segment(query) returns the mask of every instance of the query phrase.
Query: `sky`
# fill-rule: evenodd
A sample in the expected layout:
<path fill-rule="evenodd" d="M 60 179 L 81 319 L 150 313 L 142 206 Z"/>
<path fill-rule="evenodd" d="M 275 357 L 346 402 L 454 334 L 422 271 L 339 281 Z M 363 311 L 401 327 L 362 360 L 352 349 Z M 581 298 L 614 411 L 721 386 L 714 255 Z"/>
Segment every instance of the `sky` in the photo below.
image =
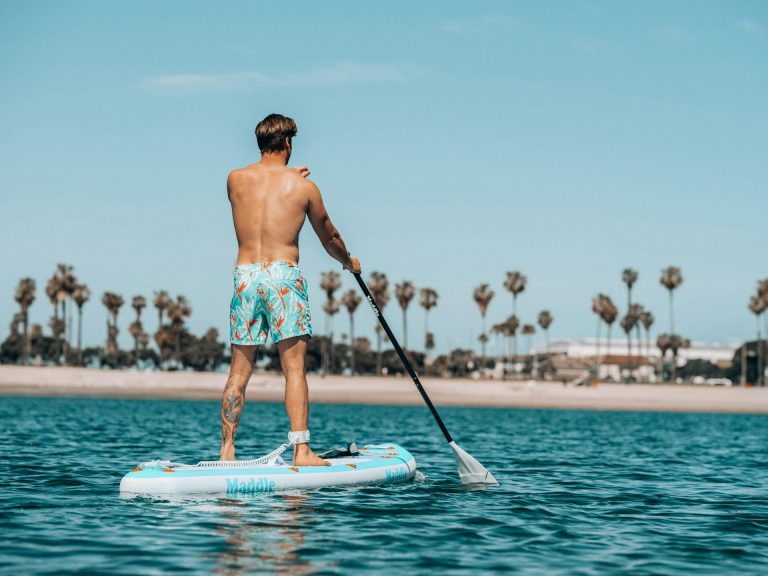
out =
<path fill-rule="evenodd" d="M 95 295 L 84 311 L 84 340 L 89 346 L 104 343 L 106 312 L 99 299 L 104 291 L 151 297 L 159 289 L 186 296 L 194 309 L 188 327 L 198 334 L 212 326 L 228 336 L 228 310 L 237 248 L 225 186 L 228 171 L 259 160 L 253 129 L 262 117 L 275 111 L 293 117 L 299 126 L 291 165 L 308 164 L 332 218 L 365 272 L 384 271 L 393 283 L 406 279 L 437 290 L 440 299 L 429 320 L 440 353 L 458 347 L 476 347 L 482 324 L 471 291 L 486 282 L 497 292 L 488 312 L 488 324 L 502 321 L 512 313 L 512 296 L 502 288 L 507 270 L 521 270 L 529 279 L 517 305 L 521 322 L 533 322 L 542 308 L 554 315 L 550 338 L 582 338 L 595 334 L 591 300 L 599 291 L 609 294 L 624 313 L 627 299 L 620 271 L 631 266 L 640 273 L 633 297 L 656 315 L 655 332 L 668 330 L 667 293 L 658 280 L 663 266 L 681 266 L 685 282 L 675 293 L 675 329 L 693 340 L 726 343 L 754 337 L 755 323 L 746 306 L 759 278 L 768 277 L 768 106 L 768 3 L 760 1 L 390 2 L 49 2 L 4 0 L 0 5 L 0 324 L 9 323 L 16 307 L 12 294 L 20 278 L 31 276 L 39 286 L 29 319 L 46 325 L 52 311 L 43 289 L 58 262 L 70 264 Z M 316 334 L 324 331 L 320 272 L 339 268 L 305 225 L 301 238 L 301 267 L 308 280 Z M 413 303 L 408 311 L 411 346 L 424 342 L 424 311 Z M 362 305 L 356 314 L 357 334 L 374 338 L 372 312 Z M 394 300 L 384 309 L 398 335 L 402 333 L 400 311 Z M 128 304 L 121 311 L 121 345 L 130 347 Z M 334 321 L 336 335 L 347 330 L 347 315 L 341 312 Z M 149 310 L 144 327 L 156 330 L 154 309 Z M 344 274 L 344 290 L 355 287 L 351 276 Z"/>

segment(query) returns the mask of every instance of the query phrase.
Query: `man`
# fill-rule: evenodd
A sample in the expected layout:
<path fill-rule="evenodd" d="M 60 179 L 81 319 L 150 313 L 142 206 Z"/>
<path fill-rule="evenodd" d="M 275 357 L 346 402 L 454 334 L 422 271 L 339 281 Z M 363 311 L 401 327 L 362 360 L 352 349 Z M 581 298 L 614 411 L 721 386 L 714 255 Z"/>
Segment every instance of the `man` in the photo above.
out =
<path fill-rule="evenodd" d="M 289 439 L 294 442 L 294 466 L 329 465 L 312 452 L 309 446 L 308 413 L 308 391 L 305 373 L 305 359 L 308 341 L 312 334 L 306 282 L 299 270 L 299 233 L 307 217 L 326 251 L 352 273 L 360 273 L 360 262 L 349 255 L 343 240 L 327 214 L 319 189 L 307 178 L 309 171 L 304 167 L 287 169 L 297 128 L 293 119 L 272 113 L 256 126 L 256 136 L 262 159 L 255 164 L 230 172 L 227 184 L 239 250 L 234 276 L 235 284 L 230 313 L 231 369 L 223 394 L 221 413 L 222 427 L 221 460 L 235 460 L 234 440 L 245 399 L 245 390 L 252 372 L 255 353 L 259 345 L 263 345 L 269 335 L 277 346 L 285 379 L 285 402 L 290 425 Z"/>

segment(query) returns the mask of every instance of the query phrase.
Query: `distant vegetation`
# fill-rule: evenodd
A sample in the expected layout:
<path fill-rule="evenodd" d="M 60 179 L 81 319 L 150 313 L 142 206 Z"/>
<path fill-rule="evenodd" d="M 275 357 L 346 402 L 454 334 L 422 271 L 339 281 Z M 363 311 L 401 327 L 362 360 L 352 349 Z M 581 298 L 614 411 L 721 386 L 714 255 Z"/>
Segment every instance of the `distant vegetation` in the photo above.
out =
<path fill-rule="evenodd" d="M 140 294 L 130 298 L 131 311 L 120 313 L 127 301 L 119 293 L 108 291 L 99 300 L 108 312 L 103 346 L 82 346 L 82 320 L 85 308 L 92 300 L 91 290 L 75 276 L 72 265 L 59 264 L 43 290 L 53 310 L 46 329 L 38 324 L 28 325 L 29 310 L 38 296 L 35 279 L 21 278 L 14 296 L 19 308 L 11 319 L 9 336 L 0 344 L 0 363 L 87 366 L 120 368 L 216 370 L 228 365 L 227 347 L 214 327 L 199 336 L 189 332 L 186 323 L 193 309 L 183 295 L 171 296 L 165 289 L 155 292 L 150 302 Z M 372 271 L 367 283 L 380 308 L 393 320 L 394 315 L 387 307 L 393 294 L 400 309 L 403 347 L 422 374 L 464 376 L 477 371 L 489 371 L 502 365 L 502 377 L 555 377 L 556 370 L 548 353 L 531 357 L 532 338 L 541 328 L 547 343 L 555 318 L 550 310 L 541 310 L 534 321 L 522 322 L 517 313 L 517 302 L 528 286 L 528 278 L 519 271 L 509 271 L 500 286 L 511 295 L 511 315 L 487 329 L 486 318 L 489 306 L 496 294 L 489 283 L 479 284 L 471 295 L 478 307 L 482 328 L 478 338 L 480 352 L 459 349 L 433 358 L 437 335 L 429 329 L 430 312 L 438 307 L 439 293 L 432 287 L 417 288 L 408 280 L 395 284 L 392 292 L 387 274 Z M 691 342 L 675 332 L 673 294 L 684 282 L 681 269 L 671 266 L 662 270 L 659 282 L 669 293 L 669 331 L 657 335 L 652 345 L 652 330 L 656 316 L 633 298 L 633 289 L 640 276 L 632 267 L 622 271 L 621 278 L 626 287 L 626 308 L 622 315 L 611 297 L 600 292 L 591 302 L 597 320 L 596 347 L 592 372 L 596 379 L 601 373 L 603 337 L 606 351 L 610 348 L 613 326 L 617 321 L 627 340 L 627 355 L 618 361 L 623 380 L 633 382 L 640 366 L 648 366 L 651 346 L 656 345 L 663 359 L 653 370 L 664 379 L 690 378 L 696 375 L 722 375 L 722 370 L 692 362 L 678 370 L 678 353 Z M 356 335 L 354 318 L 362 299 L 353 288 L 336 297 L 342 286 L 339 272 L 324 272 L 319 285 L 325 296 L 322 306 L 325 317 L 323 333 L 310 340 L 307 370 L 324 374 L 383 374 L 404 373 L 400 362 L 378 324 L 375 331 L 375 350 L 368 338 Z M 761 384 L 767 354 L 761 328 L 768 332 L 768 279 L 758 282 L 756 293 L 749 299 L 749 310 L 756 316 L 757 340 L 736 353 L 733 369 L 747 375 L 747 381 Z M 407 314 L 414 299 L 425 311 L 420 347 L 410 345 Z M 280 369 L 275 347 L 269 345 L 260 351 L 258 362 L 264 369 Z M 131 314 L 127 329 L 134 343 L 129 350 L 120 349 L 117 339 L 127 314 Z M 348 330 L 335 337 L 334 318 L 344 308 L 348 317 Z M 496 350 L 501 350 L 499 339 L 506 340 L 506 354 L 487 356 L 487 344 L 491 336 L 496 337 Z M 152 335 L 144 328 L 149 304 L 157 311 L 156 329 Z M 526 337 L 526 354 L 518 354 L 518 335 Z M 749 362 L 742 367 L 742 358 Z"/>

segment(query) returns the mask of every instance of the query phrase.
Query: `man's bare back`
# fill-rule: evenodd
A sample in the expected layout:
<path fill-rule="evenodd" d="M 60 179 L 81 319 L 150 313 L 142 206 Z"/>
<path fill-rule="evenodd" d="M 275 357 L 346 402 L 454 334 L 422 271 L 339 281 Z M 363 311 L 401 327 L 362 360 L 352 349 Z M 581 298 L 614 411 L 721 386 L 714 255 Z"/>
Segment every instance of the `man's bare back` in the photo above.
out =
<path fill-rule="evenodd" d="M 228 191 L 239 248 L 237 261 L 238 265 L 258 262 L 286 260 L 298 263 L 299 257 L 298 237 L 308 212 L 310 195 L 315 186 L 296 171 L 281 165 L 259 163 L 234 171 L 228 177 Z"/>
<path fill-rule="evenodd" d="M 261 162 L 230 172 L 227 185 L 239 250 L 234 276 L 234 291 L 230 307 L 230 341 L 232 345 L 232 360 L 229 377 L 222 398 L 222 439 L 220 460 L 235 459 L 234 441 L 245 399 L 245 390 L 252 372 L 256 349 L 270 338 L 277 347 L 286 381 L 285 399 L 290 425 L 289 437 L 294 446 L 294 464 L 298 466 L 328 465 L 309 449 L 309 406 L 305 367 L 307 344 L 312 332 L 306 281 L 298 268 L 299 253 L 298 238 L 306 216 L 328 253 L 352 273 L 360 273 L 360 262 L 350 256 L 340 235 L 329 218 L 317 186 L 306 178 L 307 168 L 287 168 L 296 129 L 293 119 L 271 114 L 258 125 L 256 134 L 262 154 Z"/>

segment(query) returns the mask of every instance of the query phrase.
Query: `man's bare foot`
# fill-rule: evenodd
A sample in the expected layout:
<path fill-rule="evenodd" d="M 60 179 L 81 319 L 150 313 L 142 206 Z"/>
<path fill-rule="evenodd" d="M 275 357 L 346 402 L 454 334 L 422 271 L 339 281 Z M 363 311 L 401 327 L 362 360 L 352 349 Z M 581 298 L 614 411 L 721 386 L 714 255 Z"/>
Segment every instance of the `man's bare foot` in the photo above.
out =
<path fill-rule="evenodd" d="M 322 459 L 313 453 L 307 444 L 302 444 L 294 446 L 294 451 L 293 466 L 330 466 L 330 463 Z"/>

